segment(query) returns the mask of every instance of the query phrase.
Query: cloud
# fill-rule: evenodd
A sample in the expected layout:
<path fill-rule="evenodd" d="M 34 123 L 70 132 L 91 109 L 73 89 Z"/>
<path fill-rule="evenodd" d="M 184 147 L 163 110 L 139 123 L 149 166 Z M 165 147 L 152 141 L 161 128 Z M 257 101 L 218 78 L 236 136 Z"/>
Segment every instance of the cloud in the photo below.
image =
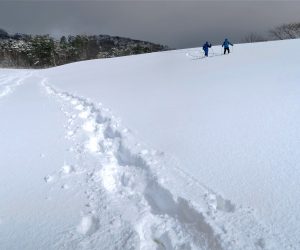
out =
<path fill-rule="evenodd" d="M 123 36 L 166 44 L 172 47 L 188 47 L 197 46 L 206 40 L 218 43 L 226 36 L 235 41 L 239 40 L 250 32 L 262 33 L 279 24 L 294 21 L 300 21 L 300 2 L 292 1 L 230 1 L 226 0 L 220 1 L 82 1 L 53 1 L 26 1 L 0 2 L 0 22 L 3 28 L 13 33 L 18 32 L 37 34 L 44 34 L 49 33 L 56 36 L 64 34 L 76 34 L 80 33 L 91 34 L 107 34 Z"/>

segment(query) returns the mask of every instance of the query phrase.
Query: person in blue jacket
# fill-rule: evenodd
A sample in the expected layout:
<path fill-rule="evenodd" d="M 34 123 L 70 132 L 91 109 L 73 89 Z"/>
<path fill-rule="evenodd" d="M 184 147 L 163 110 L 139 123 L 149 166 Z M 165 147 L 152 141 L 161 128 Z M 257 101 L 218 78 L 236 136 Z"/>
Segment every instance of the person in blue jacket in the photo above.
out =
<path fill-rule="evenodd" d="M 233 46 L 233 44 L 226 38 L 223 43 L 222 47 L 224 47 L 224 53 L 225 55 L 227 51 L 229 55 L 230 51 L 229 45 Z"/>
<path fill-rule="evenodd" d="M 212 45 L 207 42 L 203 45 L 202 49 L 203 47 L 204 52 L 206 57 L 208 57 L 208 52 L 210 47 L 211 49 Z"/>

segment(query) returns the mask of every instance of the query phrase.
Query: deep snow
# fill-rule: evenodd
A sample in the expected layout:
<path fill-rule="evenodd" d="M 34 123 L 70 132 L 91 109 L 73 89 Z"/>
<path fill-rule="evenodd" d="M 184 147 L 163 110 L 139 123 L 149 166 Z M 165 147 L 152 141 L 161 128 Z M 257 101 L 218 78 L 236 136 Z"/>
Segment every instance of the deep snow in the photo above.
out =
<path fill-rule="evenodd" d="M 3 119 L 0 125 L 1 146 L 0 183 L 0 249 L 7 249 L 296 249 L 300 248 L 300 218 L 299 161 L 300 131 L 299 40 L 240 45 L 234 46 L 233 54 L 221 56 L 221 47 L 214 47 L 210 57 L 196 60 L 200 49 L 190 49 L 119 58 L 81 62 L 45 70 L 28 71 L 24 70 L 0 70 L 0 114 Z"/>

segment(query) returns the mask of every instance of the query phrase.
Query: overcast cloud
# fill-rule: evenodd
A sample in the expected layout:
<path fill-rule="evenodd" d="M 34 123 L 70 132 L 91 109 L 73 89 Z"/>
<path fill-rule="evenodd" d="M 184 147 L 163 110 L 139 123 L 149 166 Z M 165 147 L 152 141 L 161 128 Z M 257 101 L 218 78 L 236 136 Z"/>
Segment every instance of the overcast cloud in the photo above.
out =
<path fill-rule="evenodd" d="M 300 1 L 294 1 L 177 1 L 75 1 L 44 1 L 0 1 L 0 26 L 11 33 L 18 32 L 36 34 L 50 34 L 56 36 L 64 34 L 106 34 L 123 36 L 165 44 L 175 48 L 191 47 L 198 46 L 206 40 L 218 43 L 226 36 L 233 41 L 238 41 L 250 32 L 264 33 L 274 26 L 284 23 L 300 21 Z"/>

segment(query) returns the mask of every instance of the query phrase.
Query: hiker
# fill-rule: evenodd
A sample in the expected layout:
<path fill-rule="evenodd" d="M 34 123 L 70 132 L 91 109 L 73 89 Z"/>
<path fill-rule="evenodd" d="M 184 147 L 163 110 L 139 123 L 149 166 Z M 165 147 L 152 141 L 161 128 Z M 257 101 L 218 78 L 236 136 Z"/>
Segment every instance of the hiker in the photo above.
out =
<path fill-rule="evenodd" d="M 225 55 L 227 51 L 229 55 L 230 51 L 229 45 L 233 46 L 233 44 L 226 38 L 223 43 L 222 47 L 224 47 L 224 53 Z"/>
<path fill-rule="evenodd" d="M 208 52 L 210 47 L 211 49 L 212 45 L 210 44 L 206 41 L 207 42 L 203 45 L 202 49 L 203 47 L 204 52 L 206 57 L 208 57 Z"/>

